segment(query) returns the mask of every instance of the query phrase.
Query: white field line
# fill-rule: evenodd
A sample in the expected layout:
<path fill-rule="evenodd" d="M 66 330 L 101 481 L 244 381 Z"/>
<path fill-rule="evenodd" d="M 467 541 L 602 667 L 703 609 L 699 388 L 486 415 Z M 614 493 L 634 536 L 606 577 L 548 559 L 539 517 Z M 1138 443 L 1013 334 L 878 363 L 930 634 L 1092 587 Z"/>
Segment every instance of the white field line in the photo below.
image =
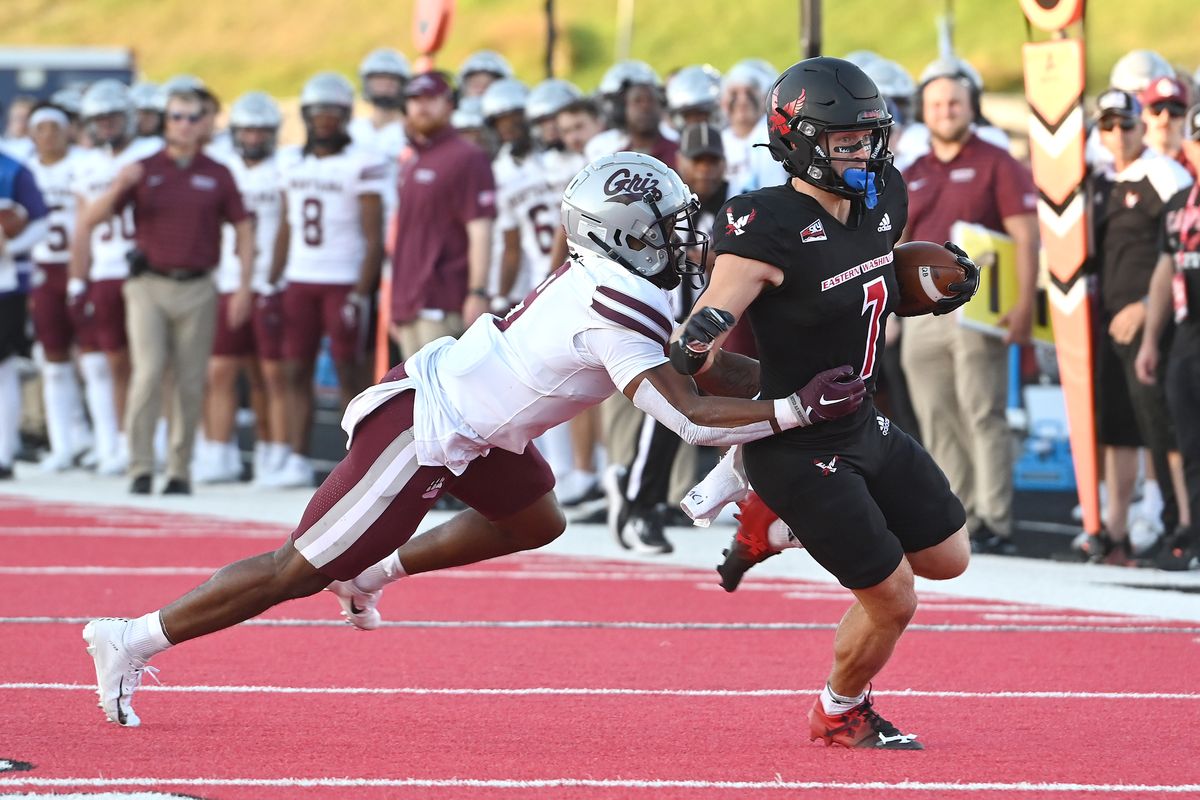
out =
<path fill-rule="evenodd" d="M 240 694 L 472 696 L 636 696 L 661 697 L 738 698 L 812 697 L 812 689 L 665 689 L 561 687 L 488 688 L 422 687 L 297 687 L 266 685 L 164 685 L 143 685 L 138 692 Z M 899 690 L 877 690 L 872 694 L 891 698 L 900 697 L 974 699 L 994 700 L 1016 699 L 1200 701 L 1200 693 L 1162 692 L 1024 691 L 944 691 L 903 689 Z M 96 692 L 95 684 L 11 682 L 0 684 L 0 691 L 33 690 L 39 691 Z"/>
<path fill-rule="evenodd" d="M 55 787 L 111 787 L 128 786 L 149 787 L 178 786 L 189 787 L 356 788 L 474 788 L 527 790 L 576 788 L 674 790 L 682 789 L 795 791 L 800 790 L 832 790 L 866 792 L 909 791 L 976 792 L 1082 793 L 1147 794 L 1187 794 L 1200 792 L 1200 784 L 1159 785 L 1026 782 L 926 782 L 919 781 L 882 782 L 790 781 L 778 776 L 772 781 L 735 781 L 549 778 L 545 779 L 478 779 L 460 778 L 438 779 L 404 778 L 313 778 L 292 777 L 268 779 L 256 778 L 42 778 L 26 777 L 0 778 L 0 789 L 13 786 Z"/>
<path fill-rule="evenodd" d="M 580 620 L 550 620 L 383 620 L 381 627 L 413 629 L 484 629 L 507 630 L 562 629 L 673 631 L 695 632 L 716 631 L 753 632 L 825 631 L 837 629 L 837 622 L 671 622 Z M 907 626 L 909 632 L 958 633 L 1068 633 L 1175 634 L 1200 635 L 1200 627 L 1159 625 L 1079 625 L 918 623 Z M 242 625 L 260 627 L 344 627 L 349 623 L 337 619 L 258 618 L 246 621 Z M 59 616 L 0 616 L 0 624 L 86 624 L 93 617 Z"/>

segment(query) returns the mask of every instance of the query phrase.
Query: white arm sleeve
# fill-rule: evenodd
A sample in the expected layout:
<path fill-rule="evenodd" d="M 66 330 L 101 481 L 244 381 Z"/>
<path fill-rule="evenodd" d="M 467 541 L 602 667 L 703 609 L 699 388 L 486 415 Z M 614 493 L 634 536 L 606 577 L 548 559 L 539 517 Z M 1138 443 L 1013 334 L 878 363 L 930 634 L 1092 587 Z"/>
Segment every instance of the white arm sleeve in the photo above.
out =
<path fill-rule="evenodd" d="M 670 403 L 648 380 L 643 380 L 637 389 L 633 401 L 636 406 L 679 435 L 682 440 L 688 444 L 718 446 L 739 444 L 773 435 L 775 431 L 770 422 L 765 421 L 734 427 L 709 427 L 696 425 Z"/>

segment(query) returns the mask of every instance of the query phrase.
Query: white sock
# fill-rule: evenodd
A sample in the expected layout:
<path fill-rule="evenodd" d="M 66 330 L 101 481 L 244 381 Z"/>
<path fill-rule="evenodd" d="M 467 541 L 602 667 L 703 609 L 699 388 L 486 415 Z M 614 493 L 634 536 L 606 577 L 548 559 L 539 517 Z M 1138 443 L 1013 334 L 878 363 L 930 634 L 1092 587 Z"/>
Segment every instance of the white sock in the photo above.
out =
<path fill-rule="evenodd" d="M 43 400 L 45 407 L 47 431 L 52 453 L 61 458 L 71 459 L 77 450 L 73 440 L 73 430 L 76 411 L 79 400 L 79 393 L 73 366 L 69 363 L 57 363 L 45 362 L 41 367 L 43 382 Z"/>
<path fill-rule="evenodd" d="M 865 691 L 856 697 L 844 697 L 832 692 L 828 682 L 821 692 L 820 698 L 824 712 L 830 716 L 838 716 L 846 713 L 864 702 L 866 698 Z"/>
<path fill-rule="evenodd" d="M 124 633 L 123 643 L 130 655 L 144 661 L 172 646 L 163 629 L 161 620 L 160 611 L 154 611 L 131 621 Z"/>
<path fill-rule="evenodd" d="M 81 354 L 79 361 L 85 384 L 85 400 L 92 422 L 96 454 L 101 460 L 113 458 L 118 452 L 119 425 L 117 418 L 113 382 L 107 359 L 103 353 L 93 352 Z"/>
<path fill-rule="evenodd" d="M 1142 499 L 1139 503 L 1141 514 L 1146 517 L 1156 520 L 1162 515 L 1164 504 L 1160 486 L 1157 481 L 1145 481 L 1143 485 Z"/>
<path fill-rule="evenodd" d="M 0 362 L 0 466 L 11 468 L 20 445 L 20 425 L 22 405 L 21 389 L 16 356 L 11 356 Z"/>
<path fill-rule="evenodd" d="M 406 576 L 406 572 L 398 557 L 398 552 L 393 552 L 376 564 L 369 567 L 353 579 L 353 583 L 360 591 L 367 593 L 378 591 L 388 584 Z"/>

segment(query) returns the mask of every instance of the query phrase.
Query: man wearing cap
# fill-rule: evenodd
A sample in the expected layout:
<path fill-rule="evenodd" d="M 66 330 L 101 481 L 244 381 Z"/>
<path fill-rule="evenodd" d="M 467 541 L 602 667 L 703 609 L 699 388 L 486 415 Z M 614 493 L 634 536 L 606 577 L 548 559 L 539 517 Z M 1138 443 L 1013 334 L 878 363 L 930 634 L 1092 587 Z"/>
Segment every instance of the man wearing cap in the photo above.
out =
<path fill-rule="evenodd" d="M 1139 98 L 1142 108 L 1141 115 L 1146 127 L 1144 142 L 1151 150 L 1175 160 L 1190 171 L 1188 159 L 1183 154 L 1181 144 L 1183 138 L 1184 118 L 1189 104 L 1190 94 L 1188 87 L 1175 76 L 1154 79 L 1146 89 L 1142 91 Z"/>
<path fill-rule="evenodd" d="M 1151 281 L 1145 331 L 1136 362 L 1138 380 L 1151 385 L 1158 383 L 1162 375 L 1159 341 L 1170 320 L 1174 320 L 1175 330 L 1166 367 L 1166 395 L 1174 420 L 1183 463 L 1190 527 L 1181 526 L 1175 536 L 1167 539 L 1157 555 L 1156 564 L 1165 569 L 1200 569 L 1200 419 L 1195 412 L 1200 406 L 1200 185 L 1194 184 L 1175 195 L 1167 204 L 1163 218 L 1162 250 Z M 1182 150 L 1193 166 L 1200 169 L 1200 104 L 1187 112 Z"/>
<path fill-rule="evenodd" d="M 453 90 L 445 74 L 427 71 L 413 77 L 406 86 L 406 119 L 411 148 L 402 156 L 392 252 L 391 332 L 405 359 L 428 342 L 445 335 L 455 336 L 489 308 L 487 281 L 496 203 L 495 183 L 488 153 L 461 137 L 449 123 L 454 106 Z"/>
<path fill-rule="evenodd" d="M 1105 533 L 1087 546 L 1094 559 L 1127 564 L 1131 555 L 1127 519 L 1138 471 L 1139 447 L 1149 448 L 1157 481 L 1145 480 L 1141 512 L 1159 518 L 1167 533 L 1189 521 L 1187 509 L 1176 504 L 1176 486 L 1182 487 L 1182 465 L 1162 383 L 1148 385 L 1138 381 L 1133 365 L 1142 342 L 1150 280 L 1160 253 L 1160 236 L 1165 204 L 1193 181 L 1180 164 L 1145 145 L 1142 106 L 1134 94 L 1111 88 L 1098 97 L 1096 119 L 1101 144 L 1113 158 L 1111 164 L 1103 166 L 1097 176 L 1095 220 L 1096 255 L 1100 280 L 1101 323 L 1105 332 L 1098 342 L 1097 375 L 1097 426 L 1099 443 L 1106 445 L 1105 472 L 1109 499 Z"/>
<path fill-rule="evenodd" d="M 902 170 L 908 189 L 910 208 L 904 240 L 945 242 L 956 222 L 972 223 L 1013 238 L 1015 249 L 1014 263 L 995 267 L 1014 271 L 1019 289 L 1016 303 L 1000 310 L 999 324 L 1007 329 L 1003 338 L 961 325 L 957 314 L 905 318 L 899 350 L 905 373 L 922 377 L 907 385 L 924 443 L 966 508 L 973 549 L 977 552 L 1013 553 L 1011 511 L 1013 498 L 1011 437 L 1006 418 L 1008 344 L 1029 344 L 1035 298 L 1039 239 L 1036 214 L 1036 193 L 1030 171 L 1002 148 L 983 139 L 976 128 L 978 88 L 967 72 L 937 72 L 923 82 L 918 101 L 930 138 L 930 149 Z"/>

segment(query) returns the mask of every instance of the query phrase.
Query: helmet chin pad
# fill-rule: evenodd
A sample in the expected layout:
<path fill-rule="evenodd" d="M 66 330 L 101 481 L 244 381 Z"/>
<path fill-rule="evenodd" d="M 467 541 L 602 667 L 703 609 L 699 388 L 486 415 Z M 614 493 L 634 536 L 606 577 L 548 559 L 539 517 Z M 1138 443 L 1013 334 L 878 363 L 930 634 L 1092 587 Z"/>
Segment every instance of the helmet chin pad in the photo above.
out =
<path fill-rule="evenodd" d="M 848 187 L 856 191 L 865 191 L 864 201 L 867 209 L 874 209 L 878 202 L 878 192 L 876 184 L 876 174 L 868 169 L 849 168 L 843 172 L 842 179 Z"/>

